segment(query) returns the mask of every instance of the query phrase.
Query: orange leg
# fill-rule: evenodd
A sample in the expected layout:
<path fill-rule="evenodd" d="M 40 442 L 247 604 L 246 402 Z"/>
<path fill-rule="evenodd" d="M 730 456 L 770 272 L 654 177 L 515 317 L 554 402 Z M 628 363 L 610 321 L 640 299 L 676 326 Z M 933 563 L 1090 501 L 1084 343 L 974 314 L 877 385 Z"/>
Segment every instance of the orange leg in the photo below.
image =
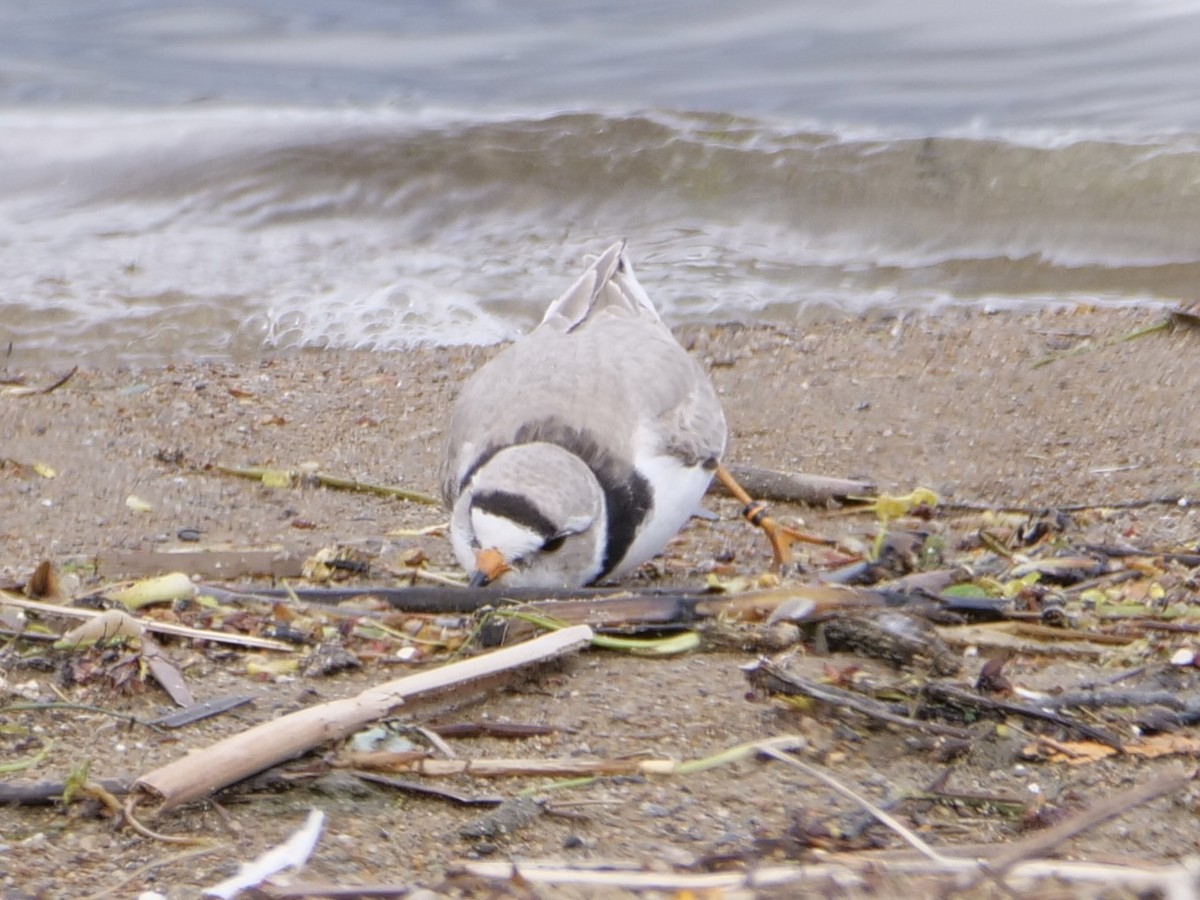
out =
<path fill-rule="evenodd" d="M 835 545 L 835 541 L 807 533 L 781 524 L 768 514 L 768 508 L 766 502 L 754 500 L 723 465 L 718 465 L 715 475 L 735 499 L 744 504 L 743 515 L 750 523 L 763 529 L 772 546 L 775 567 L 781 569 L 793 562 L 791 544 L 796 541 L 824 545 Z"/>

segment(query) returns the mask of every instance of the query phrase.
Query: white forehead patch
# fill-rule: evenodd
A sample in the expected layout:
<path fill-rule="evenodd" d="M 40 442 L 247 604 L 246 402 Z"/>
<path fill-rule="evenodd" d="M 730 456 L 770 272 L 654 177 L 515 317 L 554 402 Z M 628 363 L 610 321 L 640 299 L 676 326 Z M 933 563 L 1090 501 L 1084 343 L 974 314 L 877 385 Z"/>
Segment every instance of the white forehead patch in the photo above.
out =
<path fill-rule="evenodd" d="M 481 549 L 497 549 L 507 562 L 524 559 L 543 546 L 542 536 L 537 532 L 518 524 L 511 519 L 478 509 L 471 509 L 471 522 L 476 540 Z"/>

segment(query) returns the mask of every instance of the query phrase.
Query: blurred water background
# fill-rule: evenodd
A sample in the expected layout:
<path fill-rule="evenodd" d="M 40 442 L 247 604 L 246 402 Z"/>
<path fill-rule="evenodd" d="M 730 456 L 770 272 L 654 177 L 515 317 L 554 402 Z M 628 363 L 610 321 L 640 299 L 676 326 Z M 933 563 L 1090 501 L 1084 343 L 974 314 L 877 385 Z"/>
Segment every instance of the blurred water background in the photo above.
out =
<path fill-rule="evenodd" d="M 669 322 L 796 321 L 835 310 L 924 310 L 960 306 L 1004 308 L 1066 304 L 1163 304 L 1193 297 L 1200 257 L 1200 3 L 1169 0 L 824 0 L 751 2 L 500 0 L 248 0 L 208 3 L 139 0 L 0 2 L 0 347 L 10 363 L 144 363 L 213 357 L 250 358 L 267 350 L 307 346 L 399 348 L 417 343 L 489 343 L 525 331 L 577 271 L 584 256 L 626 236 L 640 277 Z"/>

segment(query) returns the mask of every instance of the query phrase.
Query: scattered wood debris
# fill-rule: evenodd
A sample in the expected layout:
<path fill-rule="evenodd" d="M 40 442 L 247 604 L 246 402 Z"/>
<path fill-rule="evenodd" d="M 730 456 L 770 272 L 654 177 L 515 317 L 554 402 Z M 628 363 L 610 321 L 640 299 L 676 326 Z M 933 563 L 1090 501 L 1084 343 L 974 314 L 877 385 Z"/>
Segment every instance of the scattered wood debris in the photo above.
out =
<path fill-rule="evenodd" d="M 321 704 L 263 724 L 139 777 L 135 786 L 160 799 L 163 811 L 213 792 L 328 741 L 341 739 L 366 723 L 382 717 L 402 705 L 411 706 L 451 692 L 479 689 L 496 677 L 504 677 L 521 668 L 547 661 L 588 643 L 593 635 L 588 626 L 576 626 L 481 656 L 452 663 L 372 688 L 353 698 Z"/>
<path fill-rule="evenodd" d="M 1026 766 L 1097 767 L 1117 757 L 1164 760 L 1200 756 L 1200 741 L 1188 731 L 1200 722 L 1200 551 L 1196 547 L 1084 542 L 1073 518 L 1094 508 L 1018 512 L 945 505 L 929 492 L 877 497 L 868 483 L 783 482 L 759 494 L 847 504 L 846 514 L 870 516 L 859 547 L 813 548 L 803 578 L 753 579 L 718 568 L 695 590 L 508 591 L 457 586 L 417 549 L 391 568 L 350 548 L 300 549 L 215 547 L 103 555 L 86 590 L 69 590 L 50 560 L 0 590 L 0 625 L 9 637 L 0 652 L 0 689 L 24 679 L 17 703 L 0 698 L 0 729 L 16 728 L 21 750 L 0 763 L 0 804 L 85 804 L 154 840 L 194 840 L 150 830 L 138 820 L 139 806 L 152 806 L 168 830 L 180 830 L 179 806 L 271 785 L 277 789 L 341 778 L 363 790 L 418 792 L 436 802 L 495 807 L 458 830 L 482 850 L 544 825 L 546 813 L 564 814 L 563 793 L 633 779 L 671 782 L 719 766 L 787 765 L 860 807 L 858 823 L 813 810 L 790 833 L 759 836 L 760 858 L 739 857 L 738 871 L 642 870 L 463 860 L 449 883 L 576 885 L 642 890 L 754 889 L 802 885 L 807 890 L 860 888 L 880 873 L 942 886 L 991 879 L 1013 889 L 1050 875 L 1077 884 L 1114 883 L 1169 893 L 1183 871 L 1040 860 L 1067 837 L 1122 811 L 1113 805 L 1073 811 L 1067 802 L 948 786 L 956 761 L 990 767 L 997 752 Z M 431 727 L 424 735 L 392 724 L 417 710 L 447 707 L 512 684 L 517 673 L 587 647 L 647 656 L 714 651 L 742 653 L 749 700 L 769 702 L 785 732 L 698 760 L 582 751 L 569 755 L 472 753 L 461 741 L 534 740 L 558 727 L 540 723 L 481 721 Z M 51 745 L 29 723 L 67 707 L 112 716 L 124 727 L 183 738 L 198 724 L 226 715 L 226 736 L 201 746 L 191 739 L 175 761 L 136 776 L 48 780 L 38 774 Z M 857 741 L 879 731 L 945 765 L 944 778 L 878 804 L 805 759 L 810 725 Z M 241 729 L 232 723 L 256 693 L 207 696 L 199 669 L 216 659 L 266 690 L 295 681 L 315 687 L 351 668 L 380 677 L 355 696 L 323 701 L 312 695 L 295 710 Z M 967 858 L 907 823 L 932 805 L 1048 829 Z M 254 874 L 264 896 L 340 895 L 318 880 L 268 881 Z M 1190 784 L 1191 772 L 1144 783 L 1120 795 L 1128 808 Z M 1068 660 L 1083 667 L 1090 680 L 1036 684 L 1039 667 Z M 919 855 L 918 862 L 885 856 L 879 826 Z M 108 707 L 149 697 L 160 708 L 137 716 Z M 269 482 L 272 470 L 209 470 Z M 398 882 L 368 886 L 376 897 L 412 889 Z M 371 485 L 315 479 L 334 489 L 375 490 Z M 277 478 L 282 489 L 307 476 L 287 471 Z M 818 846 L 829 858 L 816 864 L 807 855 Z M 817 673 L 810 664 L 814 655 L 829 662 Z"/>

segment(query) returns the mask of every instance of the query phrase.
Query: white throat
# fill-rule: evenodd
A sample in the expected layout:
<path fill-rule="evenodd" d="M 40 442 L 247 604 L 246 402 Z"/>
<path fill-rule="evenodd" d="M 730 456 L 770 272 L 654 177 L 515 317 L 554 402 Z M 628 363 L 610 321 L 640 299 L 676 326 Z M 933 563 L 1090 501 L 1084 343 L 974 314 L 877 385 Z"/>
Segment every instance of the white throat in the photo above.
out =
<path fill-rule="evenodd" d="M 506 560 L 513 561 L 522 559 L 542 547 L 543 540 L 540 534 L 504 516 L 497 515 L 478 509 L 471 509 L 471 524 L 477 542 L 482 549 L 492 548 L 500 550 Z"/>

